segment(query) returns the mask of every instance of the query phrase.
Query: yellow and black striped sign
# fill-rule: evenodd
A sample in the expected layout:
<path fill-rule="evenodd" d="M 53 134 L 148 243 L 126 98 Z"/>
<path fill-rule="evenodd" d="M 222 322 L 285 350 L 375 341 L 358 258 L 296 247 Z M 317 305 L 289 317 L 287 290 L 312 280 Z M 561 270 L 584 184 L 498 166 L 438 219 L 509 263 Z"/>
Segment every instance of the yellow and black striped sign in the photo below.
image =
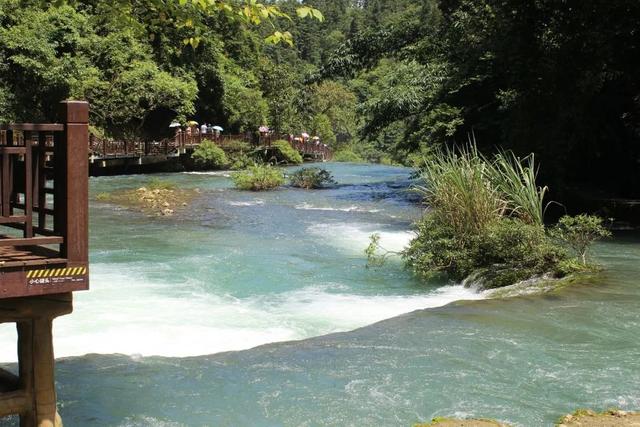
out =
<path fill-rule="evenodd" d="M 27 279 L 34 278 L 61 277 L 75 276 L 79 276 L 87 274 L 87 267 L 74 267 L 72 268 L 57 268 L 34 270 L 27 271 Z"/>

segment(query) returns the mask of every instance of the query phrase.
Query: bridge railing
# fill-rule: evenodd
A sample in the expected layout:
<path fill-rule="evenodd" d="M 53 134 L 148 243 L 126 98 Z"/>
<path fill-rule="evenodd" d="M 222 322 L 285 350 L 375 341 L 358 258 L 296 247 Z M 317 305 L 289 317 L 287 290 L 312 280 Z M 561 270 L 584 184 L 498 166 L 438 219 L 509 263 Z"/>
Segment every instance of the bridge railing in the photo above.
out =
<path fill-rule="evenodd" d="M 179 130 L 173 138 L 166 138 L 159 141 L 119 141 L 101 138 L 91 134 L 89 144 L 89 151 L 91 156 L 102 159 L 128 157 L 156 156 L 161 155 L 178 155 L 188 148 L 193 148 L 199 145 L 204 141 L 211 140 L 223 147 L 234 141 L 245 142 L 255 146 L 269 147 L 277 140 L 285 140 L 290 142 L 292 146 L 302 154 L 308 156 L 320 157 L 325 160 L 331 159 L 332 155 L 331 149 L 318 141 L 307 139 L 303 141 L 294 140 L 288 135 L 267 134 L 258 136 L 250 133 L 246 134 L 228 134 L 202 133 L 198 131 L 188 132 Z"/>

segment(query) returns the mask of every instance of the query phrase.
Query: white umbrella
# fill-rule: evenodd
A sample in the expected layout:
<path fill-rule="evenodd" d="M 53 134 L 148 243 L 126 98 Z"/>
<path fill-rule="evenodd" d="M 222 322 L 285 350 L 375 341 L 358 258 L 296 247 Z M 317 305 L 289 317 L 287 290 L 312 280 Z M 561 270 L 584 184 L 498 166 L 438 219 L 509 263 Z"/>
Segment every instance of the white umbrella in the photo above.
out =
<path fill-rule="evenodd" d="M 174 128 L 179 127 L 181 126 L 179 122 L 175 121 L 171 121 L 173 122 L 169 125 L 170 128 Z"/>
<path fill-rule="evenodd" d="M 220 126 L 216 125 L 217 126 L 213 126 L 212 129 L 222 132 L 223 130 L 224 129 Z"/>
<path fill-rule="evenodd" d="M 309 134 L 305 132 L 301 134 L 303 138 L 308 138 L 309 136 Z"/>

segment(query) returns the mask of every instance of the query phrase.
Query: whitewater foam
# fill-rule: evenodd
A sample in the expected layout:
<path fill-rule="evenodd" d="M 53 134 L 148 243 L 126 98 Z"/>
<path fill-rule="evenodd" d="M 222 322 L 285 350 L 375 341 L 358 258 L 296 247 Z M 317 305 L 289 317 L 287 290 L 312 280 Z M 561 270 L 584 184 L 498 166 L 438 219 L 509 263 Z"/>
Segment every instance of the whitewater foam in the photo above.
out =
<path fill-rule="evenodd" d="M 230 171 L 190 171 L 188 172 L 182 172 L 183 174 L 192 175 L 196 175 L 215 176 L 224 177 L 228 178 L 232 176 Z"/>
<path fill-rule="evenodd" d="M 375 213 L 380 212 L 380 209 L 367 209 L 353 205 L 351 206 L 339 208 L 335 207 L 320 207 L 307 203 L 303 203 L 295 206 L 295 209 L 300 210 L 330 211 L 355 212 Z"/>
<path fill-rule="evenodd" d="M 409 296 L 365 295 L 347 294 L 342 287 L 330 284 L 305 287 L 294 291 L 241 298 L 193 291 L 192 284 L 175 284 L 168 293 L 167 284 L 141 280 L 132 281 L 131 277 L 140 275 L 122 268 L 117 272 L 109 271 L 109 265 L 93 265 L 91 292 L 76 293 L 74 314 L 58 318 L 54 323 L 57 358 L 92 353 L 118 353 L 143 356 L 158 355 L 176 357 L 210 354 L 225 351 L 246 349 L 271 342 L 293 340 L 353 329 L 418 309 L 441 306 L 457 300 L 483 298 L 483 295 L 460 286 L 446 286 L 425 294 Z M 0 331 L 0 361 L 15 361 L 15 328 L 2 327 Z"/>
<path fill-rule="evenodd" d="M 244 202 L 236 201 L 232 201 L 228 202 L 229 205 L 237 207 L 248 207 L 253 206 L 264 205 L 265 201 L 264 200 L 256 199 L 257 200 L 249 201 L 242 201 Z"/>
<path fill-rule="evenodd" d="M 393 231 L 386 229 L 381 224 L 355 223 L 349 224 L 315 224 L 308 227 L 308 232 L 322 239 L 329 244 L 337 248 L 353 253 L 362 254 L 370 241 L 370 236 L 375 233 L 380 234 L 380 246 L 389 251 L 393 251 L 398 252 L 403 250 L 415 236 L 413 232 L 405 230 Z"/>

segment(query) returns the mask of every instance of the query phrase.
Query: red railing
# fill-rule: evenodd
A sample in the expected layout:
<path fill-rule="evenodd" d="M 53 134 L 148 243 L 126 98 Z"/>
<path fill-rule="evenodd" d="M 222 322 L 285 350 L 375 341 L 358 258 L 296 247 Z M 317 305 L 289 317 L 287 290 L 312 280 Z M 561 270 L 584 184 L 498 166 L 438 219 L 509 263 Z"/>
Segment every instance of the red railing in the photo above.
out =
<path fill-rule="evenodd" d="M 116 141 L 108 139 L 104 139 L 91 135 L 89 145 L 90 156 L 100 159 L 165 155 L 178 155 L 188 148 L 194 148 L 206 140 L 211 140 L 223 147 L 234 141 L 239 141 L 262 147 L 269 147 L 277 140 L 285 140 L 290 142 L 292 146 L 305 156 L 311 156 L 328 160 L 333 156 L 330 148 L 316 140 L 297 140 L 289 135 L 277 135 L 271 134 L 256 136 L 252 134 L 227 134 L 223 135 L 210 133 L 190 132 L 179 130 L 173 138 L 167 138 L 160 141 Z"/>

